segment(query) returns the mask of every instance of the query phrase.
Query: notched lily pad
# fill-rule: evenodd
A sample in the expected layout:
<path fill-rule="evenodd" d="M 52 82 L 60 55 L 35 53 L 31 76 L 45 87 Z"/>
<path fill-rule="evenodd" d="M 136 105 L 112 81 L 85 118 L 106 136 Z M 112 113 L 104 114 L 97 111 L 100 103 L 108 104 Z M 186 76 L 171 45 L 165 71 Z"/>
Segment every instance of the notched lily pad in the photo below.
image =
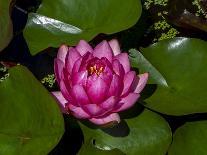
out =
<path fill-rule="evenodd" d="M 171 155 L 185 155 L 183 154 L 190 155 L 206 155 L 207 153 L 206 145 L 207 141 L 207 121 L 199 121 L 195 122 L 189 122 L 177 129 L 173 137 L 173 142 L 169 150 L 168 154 Z"/>
<path fill-rule="evenodd" d="M 85 145 L 89 140 L 95 140 L 95 146 L 100 149 L 105 150 L 109 150 L 118 149 L 124 153 L 128 155 L 133 155 L 137 154 L 142 155 L 153 155 L 151 154 L 157 155 L 166 154 L 166 153 L 171 142 L 171 131 L 166 121 L 162 117 L 155 113 L 145 109 L 141 114 L 136 117 L 132 118 L 126 119 L 118 126 L 111 128 L 102 128 L 104 129 L 96 128 L 91 128 L 81 123 L 81 126 L 84 136 Z"/>
<path fill-rule="evenodd" d="M 84 39 L 89 41 L 99 33 L 103 33 L 110 34 L 121 31 L 130 27 L 134 25 L 140 17 L 142 9 L 140 0 L 114 0 L 106 1 L 98 0 L 94 1 L 88 0 L 58 0 L 54 1 L 48 0 L 43 0 L 42 3 L 36 13 L 30 13 L 26 27 L 24 31 L 24 35 L 25 37 L 31 53 L 35 54 L 49 47 L 57 47 L 61 44 L 65 43 L 71 45 L 77 44 L 80 39 Z"/>
<path fill-rule="evenodd" d="M 141 72 L 141 70 L 148 70 L 146 71 L 148 72 L 154 76 L 150 76 L 149 79 L 148 83 L 156 83 L 163 86 L 168 86 L 168 85 L 165 79 L 159 71 L 144 57 L 140 52 L 135 49 L 131 49 L 129 52 L 129 56 L 131 65 L 133 67 L 142 69 L 139 71 Z"/>
<path fill-rule="evenodd" d="M 149 72 L 151 79 L 155 80 L 146 87 L 147 88 L 153 85 L 150 84 L 156 84 L 157 86 L 155 92 L 148 97 L 143 103 L 145 106 L 162 113 L 172 115 L 183 115 L 195 113 L 202 113 L 207 112 L 207 94 L 206 90 L 207 86 L 207 74 L 206 70 L 207 62 L 207 51 L 206 53 L 207 46 L 207 42 L 198 39 L 182 38 L 177 38 L 163 41 L 156 43 L 151 46 L 147 48 L 142 49 L 144 58 L 141 64 L 141 66 L 139 61 L 141 54 L 137 52 L 137 57 L 132 60 L 136 62 L 136 67 L 140 68 L 140 72 Z M 163 81 L 163 76 L 167 84 L 168 85 L 163 85 L 159 80 Z M 152 70 L 152 65 L 154 69 Z M 143 93 L 145 94 L 145 90 Z"/>
<path fill-rule="evenodd" d="M 12 38 L 13 29 L 12 22 L 10 18 L 10 6 L 11 8 L 10 3 L 13 1 L 11 0 L 0 0 L 0 5 L 1 3 L 0 8 L 1 12 L 0 25 L 0 51 L 2 51 L 9 43 Z"/>
<path fill-rule="evenodd" d="M 84 144 L 81 148 L 78 154 L 79 155 L 83 155 L 87 154 L 94 155 L 126 155 L 118 149 L 107 150 L 99 149 L 99 148 L 95 146 L 95 140 L 90 140 Z"/>
<path fill-rule="evenodd" d="M 64 131 L 64 124 L 63 120 L 62 115 L 55 100 L 45 88 L 35 78 L 29 70 L 24 67 L 20 65 L 9 69 L 9 77 L 0 83 L 0 123 L 1 121 L 0 130 L 0 154 L 5 155 L 15 155 L 19 154 L 24 155 L 43 155 L 48 154 L 59 141 Z"/>

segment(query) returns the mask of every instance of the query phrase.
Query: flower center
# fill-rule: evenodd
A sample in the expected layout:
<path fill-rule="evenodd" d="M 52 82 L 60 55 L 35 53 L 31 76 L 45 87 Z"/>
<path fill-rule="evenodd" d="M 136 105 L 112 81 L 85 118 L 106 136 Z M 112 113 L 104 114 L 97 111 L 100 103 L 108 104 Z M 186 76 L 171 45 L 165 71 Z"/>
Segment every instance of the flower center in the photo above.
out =
<path fill-rule="evenodd" d="M 87 68 L 89 75 L 97 74 L 96 75 L 98 76 L 103 72 L 105 68 L 105 64 L 102 62 L 100 61 L 102 60 L 95 58 L 97 59 L 92 59 L 89 63 L 87 67 Z"/>
<path fill-rule="evenodd" d="M 95 65 L 93 66 L 91 66 L 88 70 L 89 74 L 91 75 L 95 73 L 95 74 L 99 76 L 104 70 L 104 68 L 102 67 L 98 67 Z"/>

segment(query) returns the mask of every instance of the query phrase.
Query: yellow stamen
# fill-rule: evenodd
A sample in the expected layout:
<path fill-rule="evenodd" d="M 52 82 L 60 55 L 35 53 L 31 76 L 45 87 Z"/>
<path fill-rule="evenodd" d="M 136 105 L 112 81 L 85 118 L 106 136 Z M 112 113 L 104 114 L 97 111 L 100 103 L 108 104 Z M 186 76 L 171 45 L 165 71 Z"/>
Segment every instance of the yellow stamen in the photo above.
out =
<path fill-rule="evenodd" d="M 103 68 L 102 66 L 99 70 L 99 72 L 103 72 Z"/>
<path fill-rule="evenodd" d="M 89 70 L 90 74 L 92 74 L 94 73 L 94 67 L 90 67 L 90 72 Z"/>
<path fill-rule="evenodd" d="M 102 67 L 101 66 L 98 70 L 95 64 L 94 66 L 89 68 L 89 73 L 91 74 L 95 73 L 96 75 L 100 75 L 103 71 L 104 68 Z"/>
<path fill-rule="evenodd" d="M 98 72 L 97 74 L 100 75 L 103 71 L 103 67 L 101 67 Z"/>

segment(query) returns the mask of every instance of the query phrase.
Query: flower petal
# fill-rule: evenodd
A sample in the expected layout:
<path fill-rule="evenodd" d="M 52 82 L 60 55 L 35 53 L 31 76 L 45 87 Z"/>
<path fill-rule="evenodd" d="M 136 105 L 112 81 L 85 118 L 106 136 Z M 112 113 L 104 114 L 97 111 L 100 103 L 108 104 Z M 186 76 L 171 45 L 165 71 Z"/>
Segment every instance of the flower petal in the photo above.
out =
<path fill-rule="evenodd" d="M 137 75 L 139 76 L 139 81 L 137 86 L 134 92 L 136 93 L 140 93 L 144 88 L 147 83 L 148 78 L 149 74 L 148 73 L 144 73 L 144 74 Z"/>
<path fill-rule="evenodd" d="M 105 66 L 104 69 L 104 71 L 98 76 L 101 78 L 109 85 L 111 84 L 111 81 L 113 77 L 113 71 L 112 64 L 107 60 L 109 59 L 103 58 L 102 57 L 101 62 L 103 62 Z"/>
<path fill-rule="evenodd" d="M 121 100 L 119 98 L 119 100 L 114 107 L 112 111 L 113 112 L 118 112 L 117 108 L 118 109 L 120 109 L 121 105 L 122 107 L 124 103 L 119 101 Z"/>
<path fill-rule="evenodd" d="M 56 79 L 59 84 L 60 82 L 60 81 L 63 69 L 64 65 L 64 64 L 61 60 L 56 58 L 54 61 L 54 70 Z"/>
<path fill-rule="evenodd" d="M 129 60 L 128 55 L 127 53 L 122 53 L 120 54 L 116 56 L 115 55 L 115 59 L 119 60 L 119 61 L 122 65 L 125 71 L 125 73 L 129 72 L 130 70 L 130 64 Z"/>
<path fill-rule="evenodd" d="M 89 97 L 92 102 L 92 103 L 97 104 L 101 103 L 106 97 L 109 87 L 106 82 L 96 75 L 93 75 L 89 77 L 87 83 L 87 93 Z"/>
<path fill-rule="evenodd" d="M 82 71 L 80 72 L 76 72 L 72 74 L 72 85 L 77 85 L 77 84 L 85 86 L 86 84 L 88 73 L 87 71 Z"/>
<path fill-rule="evenodd" d="M 89 119 L 91 122 L 97 125 L 103 125 L 111 122 L 115 122 L 120 123 L 120 118 L 118 113 L 113 113 L 105 117 L 101 118 L 95 118 Z"/>
<path fill-rule="evenodd" d="M 65 45 L 61 45 L 61 46 L 58 51 L 57 56 L 58 60 L 59 59 L 64 63 L 65 63 L 65 59 L 68 52 L 68 46 Z"/>
<path fill-rule="evenodd" d="M 104 72 L 99 75 L 99 76 L 103 81 L 104 79 L 104 82 L 108 85 L 110 85 L 113 77 L 113 72 L 107 67 L 105 67 Z"/>
<path fill-rule="evenodd" d="M 67 101 L 70 102 L 74 102 L 70 94 L 69 93 L 69 88 L 66 86 L 64 81 L 62 79 L 60 82 L 60 89 L 62 93 L 62 94 Z"/>
<path fill-rule="evenodd" d="M 108 112 L 112 110 L 117 102 L 118 101 L 118 97 L 114 96 L 112 96 L 110 97 L 99 105 L 100 107 L 104 109 Z"/>
<path fill-rule="evenodd" d="M 75 62 L 72 70 L 72 74 L 73 74 L 79 71 L 81 65 L 82 59 L 82 57 L 80 58 Z"/>
<path fill-rule="evenodd" d="M 112 80 L 113 75 L 111 74 L 112 75 L 107 75 L 107 73 L 105 72 L 102 73 L 98 76 L 108 85 L 110 85 Z"/>
<path fill-rule="evenodd" d="M 109 41 L 109 44 L 113 52 L 114 56 L 115 56 L 121 53 L 120 46 L 117 40 L 115 39 L 113 39 Z"/>
<path fill-rule="evenodd" d="M 81 106 L 86 104 L 90 104 L 90 101 L 87 95 L 85 90 L 84 90 L 83 86 L 79 85 L 75 85 L 74 87 L 73 85 L 71 92 L 71 96 L 74 97 L 77 102 L 78 105 Z"/>
<path fill-rule="evenodd" d="M 108 94 L 108 96 L 120 96 L 123 90 L 123 85 L 124 87 L 122 79 L 117 75 L 115 74 L 114 73 L 113 78 L 111 82 Z"/>
<path fill-rule="evenodd" d="M 124 72 L 124 68 L 123 67 L 118 60 L 114 60 L 112 66 L 113 64 L 113 68 L 114 72 L 122 78 L 123 78 L 125 73 Z"/>
<path fill-rule="evenodd" d="M 80 54 L 82 57 L 85 53 L 89 52 L 92 53 L 93 49 L 85 40 L 80 40 L 77 46 L 76 45 L 76 49 Z"/>
<path fill-rule="evenodd" d="M 93 55 L 91 53 L 87 52 L 82 58 L 80 68 L 79 66 L 79 71 L 85 71 L 86 69 L 86 68 L 88 61 L 91 61 L 89 60 L 93 58 Z"/>
<path fill-rule="evenodd" d="M 75 48 L 71 47 L 70 46 L 69 51 L 66 57 L 66 65 L 67 69 L 70 74 L 72 73 L 72 71 L 74 64 L 81 56 L 80 55 Z"/>
<path fill-rule="evenodd" d="M 132 91 L 131 88 L 133 84 L 133 80 L 134 81 L 136 77 L 136 73 L 133 71 L 128 72 L 126 75 L 125 73 L 124 80 L 124 86 L 123 90 L 122 95 L 123 96 L 131 91 Z"/>
<path fill-rule="evenodd" d="M 117 112 L 125 110 L 131 108 L 136 102 L 140 96 L 139 94 L 135 93 L 130 93 L 129 95 L 123 98 L 122 98 L 120 102 L 124 104 L 118 109 L 114 110 L 114 112 Z"/>
<path fill-rule="evenodd" d="M 66 103 L 67 103 L 69 102 L 65 99 L 60 91 L 54 91 L 56 92 L 51 92 L 53 96 L 57 99 L 58 103 L 59 106 L 62 112 L 63 113 L 67 113 L 67 110 L 65 108 Z"/>
<path fill-rule="evenodd" d="M 73 116 L 79 119 L 87 119 L 92 117 L 88 114 L 80 107 L 75 106 L 71 104 L 69 104 L 67 105 L 71 112 Z"/>
<path fill-rule="evenodd" d="M 113 53 L 111 48 L 107 41 L 103 40 L 105 41 L 103 41 L 96 46 L 93 52 L 93 56 L 98 58 L 101 59 L 103 57 L 107 58 L 111 63 L 112 61 L 112 59 Z"/>
<path fill-rule="evenodd" d="M 85 111 L 91 116 L 94 117 L 103 116 L 106 112 L 104 109 L 99 106 L 95 104 L 86 104 L 88 105 L 83 105 L 82 107 L 84 110 Z"/>

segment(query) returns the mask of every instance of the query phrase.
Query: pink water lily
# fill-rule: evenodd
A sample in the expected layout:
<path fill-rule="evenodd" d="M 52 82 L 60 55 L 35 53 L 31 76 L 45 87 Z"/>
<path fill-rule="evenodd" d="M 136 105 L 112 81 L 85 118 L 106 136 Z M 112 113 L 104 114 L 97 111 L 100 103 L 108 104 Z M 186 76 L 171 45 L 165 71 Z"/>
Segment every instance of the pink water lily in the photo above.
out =
<path fill-rule="evenodd" d="M 53 94 L 57 99 L 63 112 L 68 113 L 79 119 L 87 119 L 97 125 L 103 125 L 112 122 L 120 123 L 120 118 L 118 112 L 128 109 L 134 105 L 140 96 L 140 93 L 146 85 L 148 78 L 148 73 L 141 74 L 137 76 L 135 72 L 130 70 L 130 65 L 127 53 L 121 53 L 119 44 L 118 44 L 117 40 L 103 41 L 97 45 L 94 49 L 85 41 L 82 39 L 76 47 L 67 47 L 66 45 L 62 45 L 59 49 L 54 67 L 56 79 L 60 87 L 61 92 L 53 92 Z"/>

